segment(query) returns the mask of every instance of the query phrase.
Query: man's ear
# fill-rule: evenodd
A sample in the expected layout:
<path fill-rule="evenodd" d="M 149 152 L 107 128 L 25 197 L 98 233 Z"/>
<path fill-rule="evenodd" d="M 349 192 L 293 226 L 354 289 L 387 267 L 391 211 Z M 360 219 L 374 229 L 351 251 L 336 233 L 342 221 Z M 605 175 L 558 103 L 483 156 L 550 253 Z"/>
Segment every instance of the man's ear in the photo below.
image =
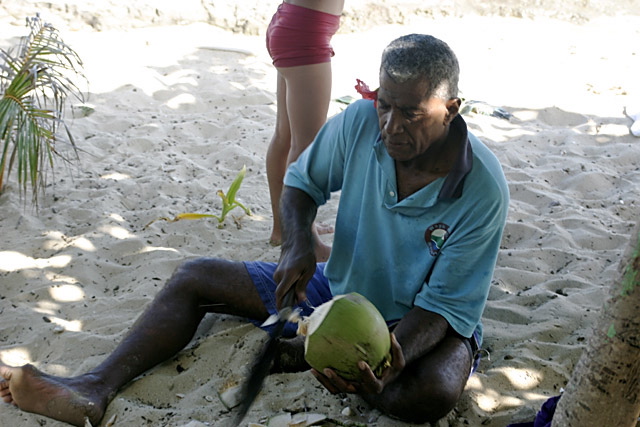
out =
<path fill-rule="evenodd" d="M 446 125 L 450 124 L 453 119 L 458 115 L 460 109 L 461 103 L 461 99 L 456 97 L 457 98 L 452 98 L 446 101 L 445 105 L 447 109 L 447 113 L 445 117 L 445 123 Z"/>

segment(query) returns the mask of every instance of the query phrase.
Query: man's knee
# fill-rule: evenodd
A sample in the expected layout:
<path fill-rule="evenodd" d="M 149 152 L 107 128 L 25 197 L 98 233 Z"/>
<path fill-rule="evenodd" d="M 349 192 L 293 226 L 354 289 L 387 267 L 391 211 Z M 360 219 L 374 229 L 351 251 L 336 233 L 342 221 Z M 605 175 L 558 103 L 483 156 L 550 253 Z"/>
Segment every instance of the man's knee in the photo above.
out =
<path fill-rule="evenodd" d="M 460 393 L 445 389 L 418 395 L 410 396 L 405 395 L 400 402 L 390 403 L 387 408 L 383 408 L 389 415 L 405 422 L 421 424 L 426 423 L 434 423 L 448 414 L 456 405 L 460 397 Z"/>
<path fill-rule="evenodd" d="M 409 365 L 390 391 L 389 395 L 380 399 L 382 409 L 394 417 L 410 422 L 419 423 L 434 422 L 448 414 L 457 404 L 463 392 L 468 378 L 470 367 L 470 357 L 469 352 L 461 340 L 451 338 L 444 341 L 440 348 L 441 354 L 433 358 L 424 359 L 423 364 L 415 364 Z"/>
<path fill-rule="evenodd" d="M 177 287 L 192 286 L 206 278 L 210 278 L 211 276 L 216 270 L 222 261 L 214 258 L 202 257 L 182 261 L 182 263 L 177 266 L 167 284 L 167 286 Z"/>
<path fill-rule="evenodd" d="M 416 410 L 413 416 L 414 422 L 423 423 L 429 422 L 432 423 L 446 416 L 457 404 L 461 395 L 450 390 L 445 391 L 441 391 L 438 395 L 430 397 L 429 405 L 423 403 L 415 405 Z"/>

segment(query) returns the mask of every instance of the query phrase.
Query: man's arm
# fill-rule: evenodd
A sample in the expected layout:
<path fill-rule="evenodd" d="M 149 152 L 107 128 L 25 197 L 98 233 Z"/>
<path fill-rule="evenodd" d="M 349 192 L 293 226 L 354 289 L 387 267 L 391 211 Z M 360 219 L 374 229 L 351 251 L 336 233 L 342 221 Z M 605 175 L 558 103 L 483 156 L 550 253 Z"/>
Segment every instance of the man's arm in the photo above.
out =
<path fill-rule="evenodd" d="M 283 238 L 279 263 L 273 278 L 279 283 L 276 292 L 276 299 L 279 308 L 285 295 L 290 289 L 295 288 L 298 302 L 306 299 L 306 285 L 315 272 L 316 262 L 312 229 L 312 225 L 317 213 L 317 206 L 311 197 L 302 190 L 285 185 L 280 202 L 280 214 Z"/>
<path fill-rule="evenodd" d="M 366 381 L 363 381 L 361 392 L 369 394 L 377 394 L 382 392 L 386 385 L 395 380 L 406 366 L 426 355 L 439 345 L 446 335 L 450 325 L 445 318 L 436 313 L 414 306 L 398 323 L 392 333 L 392 364 L 382 372 L 380 379 L 376 377 L 368 366 L 363 366 Z"/>
<path fill-rule="evenodd" d="M 394 333 L 401 347 L 407 365 L 433 350 L 444 338 L 448 332 L 449 325 L 445 318 L 438 314 L 423 309 L 419 307 L 414 307 L 403 317 L 394 330 Z"/>

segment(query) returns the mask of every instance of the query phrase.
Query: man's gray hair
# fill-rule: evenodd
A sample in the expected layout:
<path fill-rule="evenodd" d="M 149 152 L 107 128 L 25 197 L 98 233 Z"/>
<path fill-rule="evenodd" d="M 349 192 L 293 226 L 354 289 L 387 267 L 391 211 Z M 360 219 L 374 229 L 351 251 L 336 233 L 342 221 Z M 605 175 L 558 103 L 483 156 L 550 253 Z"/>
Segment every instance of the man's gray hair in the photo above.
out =
<path fill-rule="evenodd" d="M 423 78 L 430 84 L 429 93 L 424 95 L 428 97 L 433 96 L 444 99 L 456 98 L 458 94 L 459 66 L 456 56 L 446 43 L 430 35 L 418 34 L 410 34 L 396 39 L 389 44 L 382 53 L 381 70 L 386 72 L 396 83 L 402 83 L 409 80 Z"/>

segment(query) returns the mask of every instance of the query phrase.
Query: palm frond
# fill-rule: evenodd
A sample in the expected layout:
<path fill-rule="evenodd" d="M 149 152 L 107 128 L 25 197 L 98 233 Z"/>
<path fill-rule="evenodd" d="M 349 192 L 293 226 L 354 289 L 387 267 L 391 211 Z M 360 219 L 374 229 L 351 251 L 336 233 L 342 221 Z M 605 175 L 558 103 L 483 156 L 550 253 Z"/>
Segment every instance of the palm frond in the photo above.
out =
<path fill-rule="evenodd" d="M 53 168 L 55 157 L 70 161 L 56 147 L 56 142 L 68 142 L 76 159 L 77 149 L 75 141 L 64 120 L 65 105 L 68 96 L 73 96 L 84 103 L 83 93 L 73 79 L 78 77 L 85 78 L 81 71 L 82 62 L 77 53 L 62 40 L 57 30 L 37 17 L 27 18 L 30 34 L 22 39 L 14 56 L 13 50 L 0 50 L 0 89 L 2 93 L 0 100 L 0 143 L 2 147 L 2 154 L 0 158 L 0 191 L 2 190 L 5 173 L 8 178 L 15 164 L 21 194 L 31 187 L 34 201 L 37 205 L 38 192 L 45 189 L 47 170 Z M 63 128 L 65 133 L 59 132 Z"/>

